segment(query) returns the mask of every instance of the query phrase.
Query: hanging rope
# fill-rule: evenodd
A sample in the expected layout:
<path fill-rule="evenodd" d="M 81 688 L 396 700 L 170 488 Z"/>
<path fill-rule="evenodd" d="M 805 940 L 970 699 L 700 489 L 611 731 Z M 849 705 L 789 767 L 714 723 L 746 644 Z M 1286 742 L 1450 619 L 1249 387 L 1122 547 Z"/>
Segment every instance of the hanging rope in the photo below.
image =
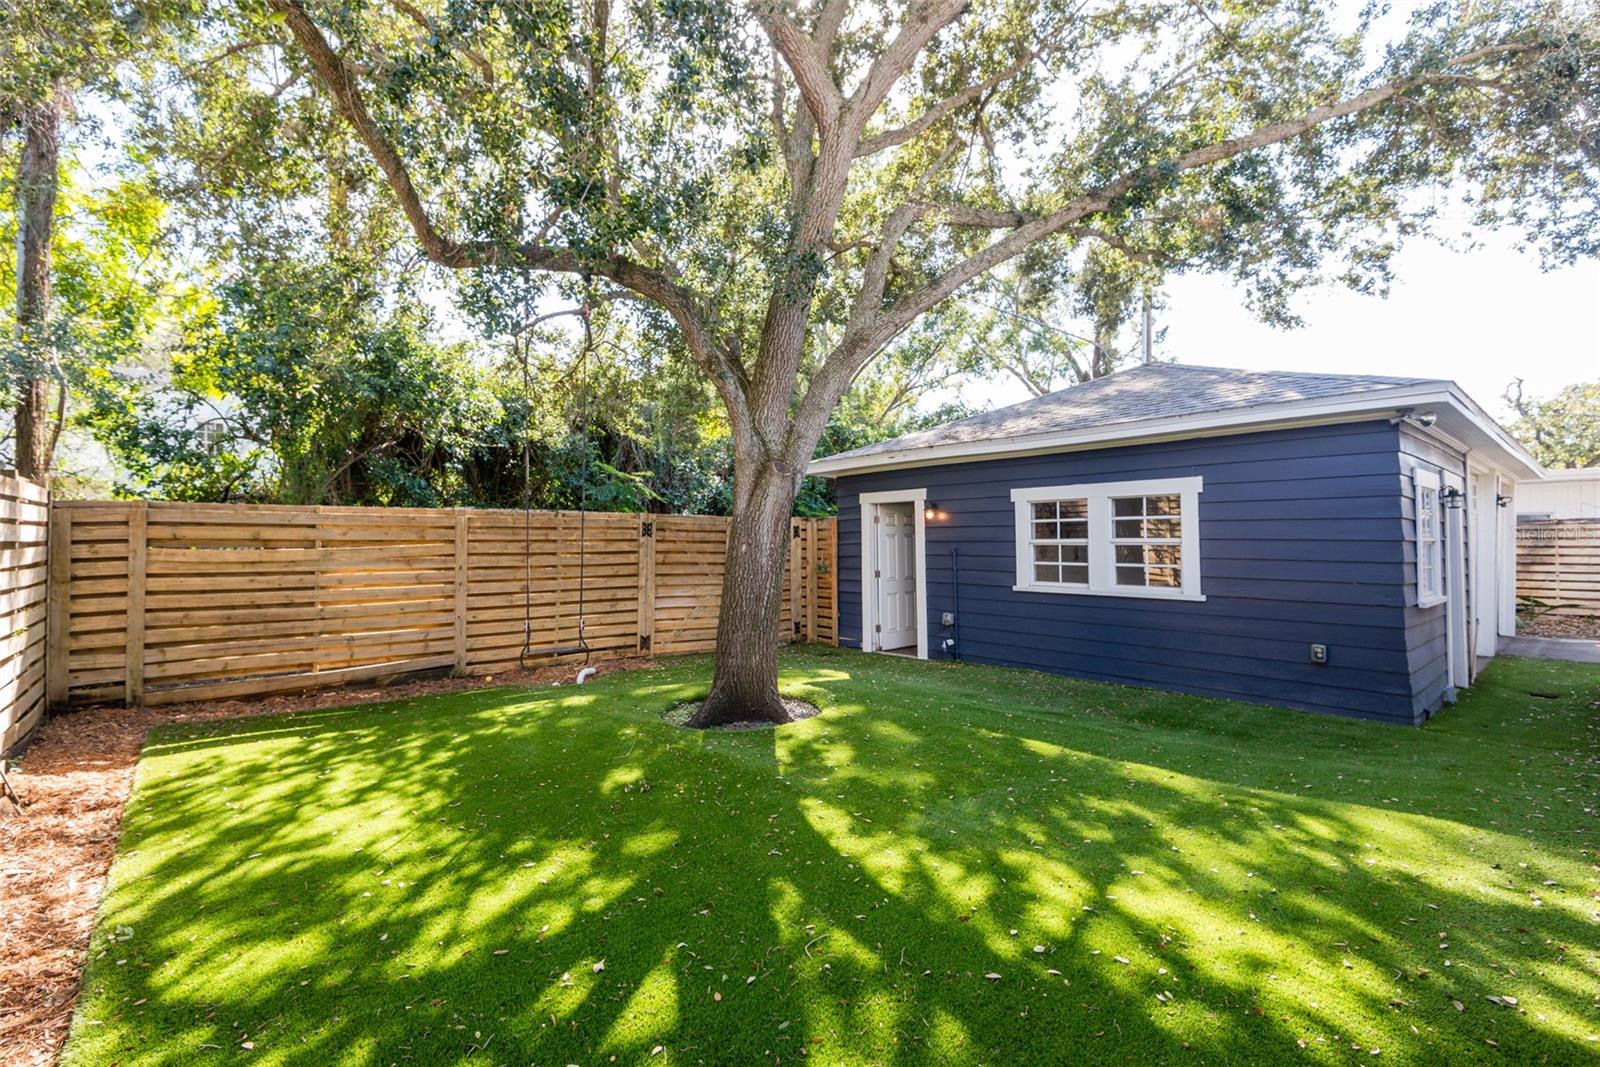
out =
<path fill-rule="evenodd" d="M 525 296 L 521 362 L 522 381 L 526 415 L 522 448 L 523 474 L 524 547 L 525 578 L 524 589 L 524 643 L 518 659 L 523 669 L 531 669 L 530 660 L 583 653 L 585 666 L 590 662 L 591 651 L 586 638 L 586 531 L 588 484 L 592 471 L 589 436 L 588 360 L 595 344 L 592 326 L 591 285 L 589 276 L 585 273 L 580 313 L 583 331 L 583 345 L 574 367 L 575 386 L 579 396 L 578 436 L 584 450 L 580 481 L 578 567 L 577 643 L 571 645 L 536 648 L 533 643 L 532 616 L 531 443 L 532 391 L 529 352 L 533 324 L 537 321 L 531 317 Z"/>

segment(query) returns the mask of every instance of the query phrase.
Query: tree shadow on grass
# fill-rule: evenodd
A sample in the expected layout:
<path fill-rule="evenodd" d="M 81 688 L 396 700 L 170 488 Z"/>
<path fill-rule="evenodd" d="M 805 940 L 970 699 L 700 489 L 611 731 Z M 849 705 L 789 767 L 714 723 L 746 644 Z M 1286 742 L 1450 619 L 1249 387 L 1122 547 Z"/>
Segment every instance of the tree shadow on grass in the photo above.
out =
<path fill-rule="evenodd" d="M 147 746 L 67 1063 L 170 1063 L 237 1054 L 279 1063 L 750 1062 L 761 1060 L 1000 1062 L 1344 1062 L 1380 1047 L 1386 1063 L 1480 1058 L 1492 1046 L 1523 1059 L 1577 1060 L 1596 1027 L 1592 903 L 1572 892 L 1586 872 L 1566 850 L 1469 823 L 1347 799 L 1346 783 L 1376 774 L 1356 736 L 1345 762 L 1281 789 L 1301 753 L 1265 753 L 1179 722 L 1160 706 L 1053 708 L 1057 694 L 1112 704 L 1132 692 L 1074 682 L 1010 706 L 996 703 L 992 669 L 928 670 L 865 656 L 809 653 L 788 659 L 785 691 L 822 705 L 823 716 L 774 731 L 698 733 L 663 725 L 660 712 L 704 692 L 705 661 L 608 678 L 582 689 L 504 690 L 162 731 Z"/>

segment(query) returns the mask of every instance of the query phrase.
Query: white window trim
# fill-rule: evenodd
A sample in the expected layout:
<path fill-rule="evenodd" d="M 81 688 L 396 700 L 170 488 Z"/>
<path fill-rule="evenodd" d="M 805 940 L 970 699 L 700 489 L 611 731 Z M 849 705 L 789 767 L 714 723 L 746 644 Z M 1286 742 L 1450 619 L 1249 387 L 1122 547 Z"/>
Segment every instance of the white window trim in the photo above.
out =
<path fill-rule="evenodd" d="M 928 638 L 925 547 L 925 511 L 927 488 L 863 492 L 858 497 L 861 533 L 862 650 L 872 652 L 882 651 L 874 647 L 877 621 L 877 596 L 872 564 L 876 550 L 876 528 L 871 519 L 877 514 L 877 505 L 885 503 L 911 503 L 914 517 L 914 568 L 918 624 L 916 650 L 917 659 L 928 659 Z"/>
<path fill-rule="evenodd" d="M 1441 479 L 1438 471 L 1417 466 L 1413 471 L 1413 541 L 1416 551 L 1416 607 L 1429 608 L 1445 603 L 1448 599 L 1445 583 L 1445 571 L 1448 561 L 1445 543 L 1445 522 L 1441 492 Z M 1437 588 L 1428 591 L 1423 585 L 1423 560 L 1424 546 L 1422 531 L 1423 496 L 1426 491 L 1433 493 L 1434 537 L 1435 564 L 1433 571 Z"/>
<path fill-rule="evenodd" d="M 1204 481 L 1199 475 L 1173 478 L 1018 488 L 1010 492 L 1014 507 L 1016 570 L 1015 592 L 1124 597 L 1198 602 L 1206 599 L 1202 593 L 1199 543 L 1198 500 Z M 1170 591 L 1149 587 L 1116 586 L 1111 503 L 1113 497 L 1177 494 L 1181 497 L 1182 588 Z M 1087 498 L 1089 509 L 1089 582 L 1087 586 L 1034 582 L 1030 545 L 1031 505 L 1036 500 Z"/>

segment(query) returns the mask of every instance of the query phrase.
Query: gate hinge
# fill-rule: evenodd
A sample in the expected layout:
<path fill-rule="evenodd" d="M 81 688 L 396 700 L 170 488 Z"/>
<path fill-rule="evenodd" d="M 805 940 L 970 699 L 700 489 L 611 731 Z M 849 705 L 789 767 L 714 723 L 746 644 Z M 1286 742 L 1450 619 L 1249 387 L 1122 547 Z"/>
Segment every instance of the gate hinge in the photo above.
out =
<path fill-rule="evenodd" d="M 798 525 L 792 525 L 792 537 L 796 539 L 802 538 L 802 528 Z"/>
<path fill-rule="evenodd" d="M 881 624 L 875 624 L 874 631 L 881 633 L 882 628 Z"/>
<path fill-rule="evenodd" d="M 653 537 L 653 529 L 654 525 L 653 521 L 645 521 L 641 523 L 640 532 L 641 538 L 648 538 Z"/>
<path fill-rule="evenodd" d="M 646 634 L 639 635 L 639 651 L 651 651 L 652 635 Z"/>
<path fill-rule="evenodd" d="M 793 632 L 795 636 L 800 636 L 802 632 L 802 623 L 799 621 L 793 621 L 792 625 L 793 627 Z"/>

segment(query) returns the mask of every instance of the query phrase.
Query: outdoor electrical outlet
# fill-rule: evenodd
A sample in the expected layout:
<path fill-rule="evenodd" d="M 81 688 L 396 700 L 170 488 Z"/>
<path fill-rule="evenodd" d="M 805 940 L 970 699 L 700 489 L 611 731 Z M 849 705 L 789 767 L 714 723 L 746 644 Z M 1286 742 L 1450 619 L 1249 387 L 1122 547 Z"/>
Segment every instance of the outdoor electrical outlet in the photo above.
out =
<path fill-rule="evenodd" d="M 1328 659 L 1328 650 L 1326 644 L 1320 644 L 1314 643 L 1310 645 L 1310 661 L 1315 664 L 1326 664 Z"/>
<path fill-rule="evenodd" d="M 941 618 L 941 624 L 946 627 L 954 625 L 954 616 L 953 612 L 943 612 Z"/>

